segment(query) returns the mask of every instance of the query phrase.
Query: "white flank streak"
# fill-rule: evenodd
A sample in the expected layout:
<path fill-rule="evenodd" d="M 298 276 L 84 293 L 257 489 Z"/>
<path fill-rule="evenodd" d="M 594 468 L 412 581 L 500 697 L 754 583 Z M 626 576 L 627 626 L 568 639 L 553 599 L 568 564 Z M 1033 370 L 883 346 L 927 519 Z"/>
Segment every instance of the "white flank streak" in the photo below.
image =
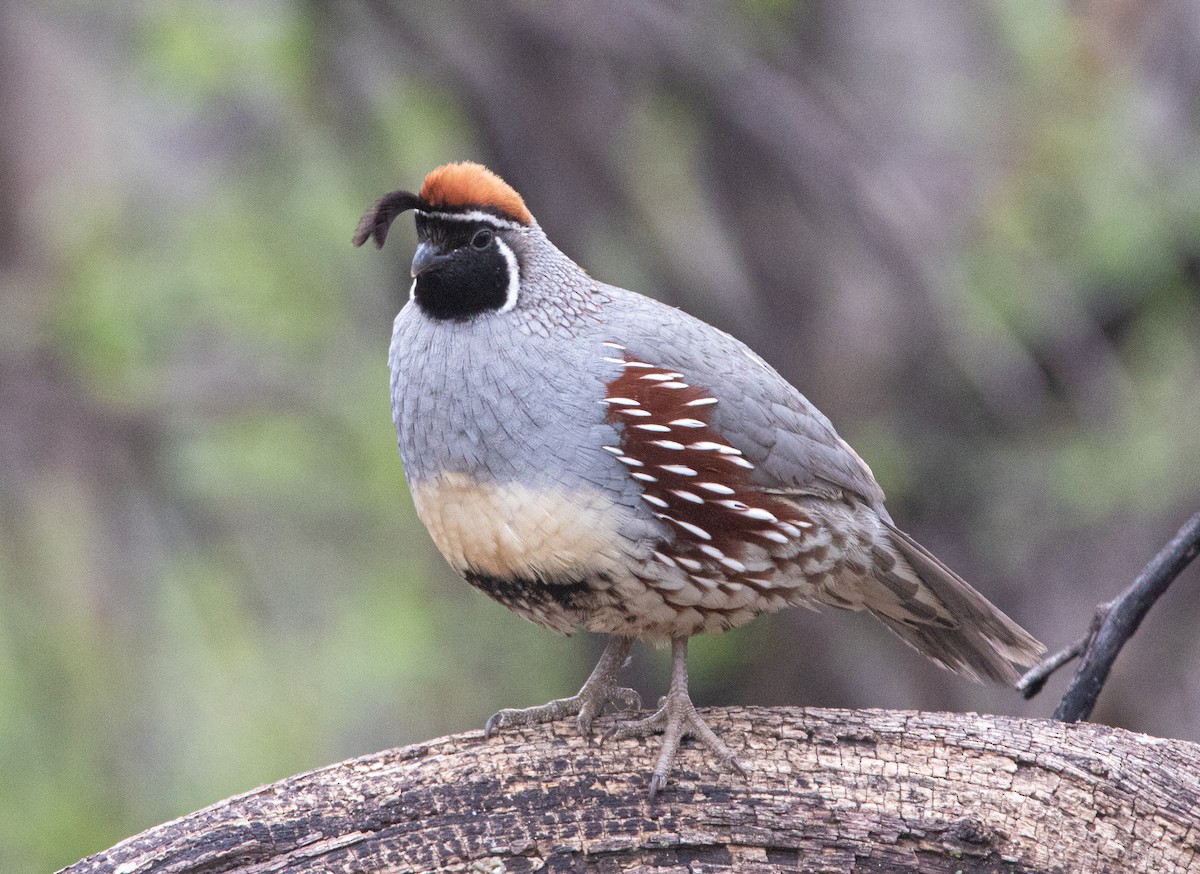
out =
<path fill-rule="evenodd" d="M 625 360 L 620 358 L 610 357 L 606 356 L 601 358 L 604 362 L 623 365 L 625 364 Z"/>
<path fill-rule="evenodd" d="M 618 447 L 608 446 L 604 446 L 601 448 L 615 455 L 623 455 L 624 451 Z"/>
<path fill-rule="evenodd" d="M 685 490 L 677 490 L 671 490 L 673 494 L 684 500 L 694 503 L 700 504 L 704 504 L 704 499 L 692 492 Z"/>
<path fill-rule="evenodd" d="M 799 537 L 801 533 L 800 529 L 793 525 L 786 522 L 779 522 L 778 525 L 783 532 L 791 537 Z"/>
<path fill-rule="evenodd" d="M 645 501 L 655 506 L 662 508 L 667 508 L 669 503 L 653 495 L 644 494 L 640 497 Z"/>
<path fill-rule="evenodd" d="M 711 397 L 697 399 L 686 403 L 683 406 L 691 407 L 695 407 L 709 405 L 718 403 L 718 399 Z"/>
<path fill-rule="evenodd" d="M 725 554 L 719 549 L 708 544 L 703 544 L 699 546 L 700 551 L 713 558 L 719 560 L 725 558 Z"/>
<path fill-rule="evenodd" d="M 684 521 L 668 517 L 674 523 L 686 531 L 703 540 L 712 540 L 711 534 L 704 529 L 700 527 Z"/>
<path fill-rule="evenodd" d="M 700 571 L 703 567 L 701 562 L 691 559 L 680 557 L 675 560 L 679 563 L 678 564 L 691 571 Z"/>
<path fill-rule="evenodd" d="M 670 432 L 671 429 L 667 426 L 653 423 L 648 423 L 644 424 L 639 424 L 635 426 L 636 428 L 647 431 L 662 433 Z"/>
<path fill-rule="evenodd" d="M 717 502 L 718 504 L 734 511 L 741 512 L 749 509 L 749 506 L 740 500 L 722 500 Z"/>
<path fill-rule="evenodd" d="M 809 521 L 806 521 L 794 519 L 790 521 L 792 525 L 793 524 L 800 528 L 813 528 L 813 523 Z"/>
<path fill-rule="evenodd" d="M 666 382 L 662 382 L 658 383 L 658 387 L 676 389 L 684 389 L 689 387 L 689 385 L 685 383 L 677 381 L 670 381 Z"/>
<path fill-rule="evenodd" d="M 618 343 L 610 341 L 603 341 L 601 345 L 606 347 L 624 351 L 626 347 Z"/>
<path fill-rule="evenodd" d="M 790 542 L 787 537 L 779 532 L 775 531 L 762 531 L 754 533 L 763 538 L 779 544 L 786 544 Z"/>
<path fill-rule="evenodd" d="M 653 483 L 658 481 L 657 477 L 652 476 L 652 475 L 640 472 L 631 472 L 631 477 L 640 481 Z"/>
<path fill-rule="evenodd" d="M 747 569 L 745 565 L 736 559 L 727 557 L 720 560 L 721 564 L 738 573 L 744 573 Z"/>
<path fill-rule="evenodd" d="M 657 560 L 670 567 L 677 567 L 675 560 L 664 554 L 654 550 L 653 554 Z"/>
<path fill-rule="evenodd" d="M 696 428 L 701 428 L 707 424 L 702 421 L 692 418 L 684 418 L 671 421 L 669 424 L 677 427 Z"/>
<path fill-rule="evenodd" d="M 688 576 L 703 588 L 710 590 L 714 589 L 717 585 L 716 581 L 712 579 L 698 576 L 693 574 Z"/>
<path fill-rule="evenodd" d="M 751 507 L 742 512 L 745 517 L 759 521 L 776 522 L 778 517 L 764 509 Z"/>
<path fill-rule="evenodd" d="M 640 467 L 644 466 L 642 461 L 626 456 L 618 456 L 617 459 L 620 463 L 633 467 Z"/>
<path fill-rule="evenodd" d="M 665 449 L 680 451 L 685 449 L 684 445 L 675 441 L 667 440 L 654 440 L 650 443 Z"/>
<path fill-rule="evenodd" d="M 698 451 L 715 451 L 720 452 L 724 449 L 728 448 L 726 445 L 710 441 L 701 441 L 690 444 L 688 448 Z"/>
<path fill-rule="evenodd" d="M 495 237 L 495 242 L 498 250 L 506 262 L 508 275 L 508 282 L 505 302 L 498 312 L 503 313 L 510 311 L 516 306 L 520 288 L 520 273 L 517 259 L 511 248 L 499 237 Z"/>
<path fill-rule="evenodd" d="M 629 416 L 641 417 L 652 416 L 651 412 L 647 410 L 634 408 L 628 408 L 618 411 Z"/>
<path fill-rule="evenodd" d="M 740 467 L 748 469 L 753 469 L 754 465 L 743 458 L 731 456 L 727 456 L 726 460 Z"/>
<path fill-rule="evenodd" d="M 683 374 L 675 373 L 654 373 L 641 376 L 641 380 L 656 381 L 665 381 L 678 379 Z"/>
<path fill-rule="evenodd" d="M 627 368 L 653 368 L 655 365 L 639 361 L 621 361 L 622 365 Z"/>
<path fill-rule="evenodd" d="M 692 468 L 682 465 L 667 464 L 669 465 L 659 465 L 661 470 L 683 476 L 697 476 L 697 471 Z"/>
<path fill-rule="evenodd" d="M 707 491 L 720 495 L 731 495 L 735 493 L 735 490 L 722 484 L 709 482 L 696 483 L 698 487 Z M 727 505 L 729 502 L 720 502 Z"/>
<path fill-rule="evenodd" d="M 603 402 L 606 403 L 616 405 L 637 407 L 641 404 L 637 401 L 629 398 L 621 397 L 606 397 Z"/>

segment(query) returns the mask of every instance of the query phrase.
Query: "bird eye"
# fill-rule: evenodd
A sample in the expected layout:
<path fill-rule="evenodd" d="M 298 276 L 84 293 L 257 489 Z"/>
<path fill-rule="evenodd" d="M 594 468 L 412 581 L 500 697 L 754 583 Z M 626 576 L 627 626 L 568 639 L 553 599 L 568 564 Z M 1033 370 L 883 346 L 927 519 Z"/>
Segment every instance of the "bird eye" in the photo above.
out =
<path fill-rule="evenodd" d="M 493 232 L 487 229 L 481 229 L 474 234 L 470 242 L 472 247 L 478 250 L 486 249 L 491 243 L 493 239 Z"/>

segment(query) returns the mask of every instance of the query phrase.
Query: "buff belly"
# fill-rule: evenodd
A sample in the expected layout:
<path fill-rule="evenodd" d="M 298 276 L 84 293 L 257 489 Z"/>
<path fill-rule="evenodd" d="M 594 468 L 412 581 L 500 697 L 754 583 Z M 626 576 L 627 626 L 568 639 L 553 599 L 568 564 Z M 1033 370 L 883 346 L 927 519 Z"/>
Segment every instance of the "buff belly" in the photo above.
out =
<path fill-rule="evenodd" d="M 722 631 L 749 622 L 758 615 L 809 600 L 802 575 L 792 572 L 786 586 L 758 588 L 729 581 L 701 585 L 695 577 L 654 557 L 669 544 L 649 538 L 641 544 L 621 533 L 634 514 L 613 504 L 600 492 L 532 489 L 513 483 L 479 483 L 459 474 L 447 474 L 413 486 L 415 507 L 436 545 L 454 569 L 476 587 L 504 605 L 540 625 L 565 634 L 582 627 L 595 632 L 632 636 L 653 642 L 668 642 L 672 637 Z M 774 563 L 766 560 L 762 571 L 776 577 Z"/>

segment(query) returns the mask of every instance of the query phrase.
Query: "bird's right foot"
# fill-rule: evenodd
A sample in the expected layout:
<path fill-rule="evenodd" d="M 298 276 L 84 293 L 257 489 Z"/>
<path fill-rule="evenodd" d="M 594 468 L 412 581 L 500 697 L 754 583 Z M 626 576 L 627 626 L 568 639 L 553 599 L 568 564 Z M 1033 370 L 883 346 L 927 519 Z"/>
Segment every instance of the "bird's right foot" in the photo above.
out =
<path fill-rule="evenodd" d="M 686 736 L 693 737 L 714 753 L 729 767 L 744 778 L 748 775 L 745 766 L 738 761 L 731 750 L 698 714 L 688 692 L 687 655 L 687 638 L 678 638 L 672 641 L 673 655 L 672 684 L 658 711 L 648 717 L 618 727 L 611 734 L 618 738 L 643 737 L 652 734 L 663 734 L 663 741 L 659 756 L 649 782 L 649 800 L 652 804 L 665 787 L 682 739 Z"/>
<path fill-rule="evenodd" d="M 623 664 L 633 643 L 631 638 L 613 637 L 587 681 L 575 696 L 551 701 L 546 704 L 527 708 L 500 710 L 487 721 L 484 730 L 484 738 L 490 738 L 496 731 L 513 726 L 539 724 L 574 715 L 581 735 L 589 738 L 593 719 L 609 706 L 620 712 L 641 710 L 641 698 L 635 690 L 616 686 L 615 673 Z"/>

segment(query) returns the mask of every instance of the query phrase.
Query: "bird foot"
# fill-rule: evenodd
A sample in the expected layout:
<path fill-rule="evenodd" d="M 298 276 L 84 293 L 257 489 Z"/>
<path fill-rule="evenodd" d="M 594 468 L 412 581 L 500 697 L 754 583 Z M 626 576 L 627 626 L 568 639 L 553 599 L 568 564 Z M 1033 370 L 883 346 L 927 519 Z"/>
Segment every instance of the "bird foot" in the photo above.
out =
<path fill-rule="evenodd" d="M 633 641 L 629 638 L 613 637 L 587 681 L 575 696 L 551 701 L 546 704 L 529 708 L 500 710 L 488 720 L 484 729 L 484 738 L 490 738 L 497 730 L 518 725 L 532 725 L 553 721 L 566 716 L 576 715 L 578 728 L 582 736 L 589 739 L 594 718 L 610 705 L 619 712 L 637 711 L 642 708 L 641 698 L 635 690 L 616 686 L 615 675 L 627 657 Z"/>
<path fill-rule="evenodd" d="M 649 799 L 652 803 L 658 794 L 664 789 L 681 741 L 685 737 L 691 737 L 698 740 L 721 759 L 725 765 L 744 777 L 748 776 L 746 770 L 726 745 L 699 715 L 686 690 L 686 675 L 683 686 L 673 685 L 667 696 L 661 700 L 659 709 L 648 717 L 621 725 L 612 731 L 607 737 L 625 738 L 642 737 L 652 734 L 663 734 L 662 747 L 649 784 Z"/>
<path fill-rule="evenodd" d="M 658 710 L 650 716 L 621 724 L 606 735 L 604 739 L 644 737 L 653 734 L 663 734 L 663 742 L 649 785 L 650 803 L 664 788 L 683 737 L 694 737 L 714 753 L 730 768 L 745 778 L 748 772 L 728 747 L 698 714 L 688 692 L 687 669 L 687 638 L 672 640 L 673 654 L 672 682 L 667 695 L 660 699 Z M 554 700 L 543 705 L 528 708 L 500 710 L 485 724 L 484 735 L 488 739 L 498 730 L 512 726 L 541 724 L 575 714 L 581 736 L 590 737 L 593 719 L 608 707 L 625 712 L 641 710 L 641 698 L 634 690 L 617 686 L 614 676 L 627 657 L 632 639 L 613 637 L 586 683 L 575 696 Z"/>
<path fill-rule="evenodd" d="M 575 696 L 553 700 L 540 706 L 499 710 L 487 722 L 484 729 L 484 738 L 489 738 L 498 730 L 514 726 L 539 724 L 554 721 L 564 717 L 576 715 L 578 729 L 583 737 L 590 737 L 593 719 L 610 705 L 619 712 L 638 711 L 643 706 L 640 696 L 634 689 L 612 686 L 605 688 L 586 684 Z"/>

